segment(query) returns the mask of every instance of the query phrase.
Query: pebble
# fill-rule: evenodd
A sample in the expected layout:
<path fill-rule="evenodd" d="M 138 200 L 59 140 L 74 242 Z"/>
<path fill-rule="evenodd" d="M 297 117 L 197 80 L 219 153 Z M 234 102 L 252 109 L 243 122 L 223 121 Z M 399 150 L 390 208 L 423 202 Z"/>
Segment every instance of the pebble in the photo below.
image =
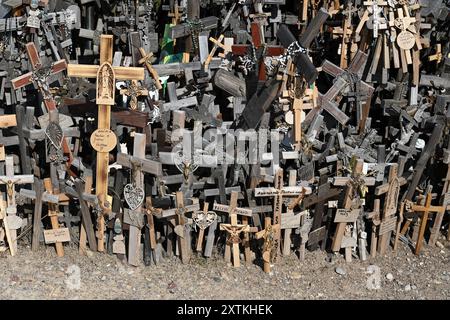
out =
<path fill-rule="evenodd" d="M 437 241 L 436 242 L 436 246 L 440 248 L 440 249 L 444 249 L 444 246 L 441 242 Z"/>
<path fill-rule="evenodd" d="M 222 279 L 219 277 L 213 277 L 213 280 L 216 282 L 221 282 Z"/>
<path fill-rule="evenodd" d="M 106 280 L 106 276 L 102 276 L 101 280 L 104 281 Z"/>
<path fill-rule="evenodd" d="M 336 267 L 335 270 L 335 272 L 341 275 L 346 275 L 346 271 L 342 268 L 340 267 Z"/>
<path fill-rule="evenodd" d="M 411 288 L 413 290 L 417 290 L 417 287 L 414 285 L 412 285 Z"/>
<path fill-rule="evenodd" d="M 86 250 L 86 255 L 89 257 L 93 257 L 94 253 L 92 251 L 88 250 Z"/>
<path fill-rule="evenodd" d="M 390 281 L 392 281 L 394 278 L 392 274 L 391 273 L 387 273 L 389 274 L 386 274 L 386 279 Z"/>
<path fill-rule="evenodd" d="M 405 286 L 404 290 L 406 291 L 410 291 L 411 289 L 411 284 L 410 286 L 409 284 Z"/>
<path fill-rule="evenodd" d="M 292 272 L 291 274 L 291 278 L 294 279 L 299 279 L 301 278 L 301 274 L 296 272 Z"/>

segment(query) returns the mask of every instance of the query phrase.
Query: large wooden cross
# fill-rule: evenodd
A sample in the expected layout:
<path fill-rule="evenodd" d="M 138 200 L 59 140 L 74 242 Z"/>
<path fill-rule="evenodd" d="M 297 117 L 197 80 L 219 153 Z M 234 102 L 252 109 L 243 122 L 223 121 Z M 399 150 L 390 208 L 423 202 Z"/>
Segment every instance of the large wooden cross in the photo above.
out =
<path fill-rule="evenodd" d="M 110 129 L 111 105 L 115 105 L 115 80 L 144 80 L 144 69 L 136 67 L 113 67 L 113 35 L 102 35 L 100 41 L 100 65 L 87 65 L 69 64 L 67 67 L 69 77 L 93 78 L 97 79 L 97 87 L 96 102 L 98 106 L 98 129 L 91 135 L 91 143 L 97 152 L 96 173 L 96 195 L 100 196 L 102 204 L 104 205 L 108 190 L 108 174 L 109 152 L 113 150 L 116 145 L 116 136 Z M 98 251 L 104 252 L 104 217 L 100 216 L 98 220 Z"/>
<path fill-rule="evenodd" d="M 62 59 L 52 64 L 51 67 L 45 67 L 42 63 L 36 47 L 34 43 L 27 43 L 26 48 L 27 52 L 33 71 L 29 72 L 11 80 L 12 85 L 15 91 L 32 83 L 35 84 L 42 96 L 45 105 L 48 111 L 54 110 L 57 108 L 56 103 L 50 91 L 48 79 L 51 76 L 66 70 L 67 66 L 66 60 Z M 72 156 L 69 145 L 64 137 L 62 144 L 63 153 L 68 157 L 67 165 L 69 166 L 72 161 Z"/>

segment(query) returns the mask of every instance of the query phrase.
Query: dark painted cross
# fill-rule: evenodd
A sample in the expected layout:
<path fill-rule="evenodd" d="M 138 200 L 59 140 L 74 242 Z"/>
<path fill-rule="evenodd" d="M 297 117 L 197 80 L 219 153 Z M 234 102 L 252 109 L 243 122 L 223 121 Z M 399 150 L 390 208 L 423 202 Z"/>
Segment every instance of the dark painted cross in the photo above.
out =
<path fill-rule="evenodd" d="M 246 45 L 240 44 L 232 46 L 232 53 L 235 55 L 242 56 L 250 54 L 251 56 L 253 48 L 257 51 L 256 55 L 257 63 L 257 72 L 259 81 L 266 81 L 266 73 L 264 61 L 264 56 L 278 56 L 282 55 L 284 51 L 284 47 L 278 46 L 266 45 L 262 37 L 260 24 L 257 22 L 252 22 L 251 27 L 252 42 L 250 45 Z M 262 53 L 258 54 L 262 49 Z"/>
<path fill-rule="evenodd" d="M 50 91 L 50 87 L 47 79 L 51 76 L 66 70 L 67 66 L 66 60 L 62 59 L 54 63 L 49 68 L 43 65 L 40 58 L 35 44 L 30 42 L 26 46 L 29 61 L 32 67 L 32 71 L 11 80 L 14 89 L 16 90 L 26 86 L 32 83 L 35 84 L 41 94 L 45 104 L 47 111 L 56 110 L 56 103 Z M 69 145 L 64 137 L 62 144 L 63 153 L 68 157 L 67 163 L 69 167 L 72 160 L 72 156 Z"/>

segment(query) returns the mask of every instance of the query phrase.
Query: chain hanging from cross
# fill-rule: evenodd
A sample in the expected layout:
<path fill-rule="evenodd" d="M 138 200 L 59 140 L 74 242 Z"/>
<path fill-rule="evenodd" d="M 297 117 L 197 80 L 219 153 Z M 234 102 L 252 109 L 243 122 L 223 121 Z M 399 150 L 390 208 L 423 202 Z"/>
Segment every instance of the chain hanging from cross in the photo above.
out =
<path fill-rule="evenodd" d="M 190 30 L 193 46 L 194 52 L 198 52 L 199 48 L 199 42 L 198 37 L 200 33 L 205 27 L 202 21 L 196 17 L 192 20 L 187 19 L 186 22 Z"/>
<path fill-rule="evenodd" d="M 302 53 L 306 55 L 308 50 L 300 45 L 298 41 L 295 41 L 290 44 L 283 55 L 282 55 L 278 58 L 279 64 L 282 68 L 286 68 L 287 64 L 289 58 L 294 59 L 294 57 Z"/>

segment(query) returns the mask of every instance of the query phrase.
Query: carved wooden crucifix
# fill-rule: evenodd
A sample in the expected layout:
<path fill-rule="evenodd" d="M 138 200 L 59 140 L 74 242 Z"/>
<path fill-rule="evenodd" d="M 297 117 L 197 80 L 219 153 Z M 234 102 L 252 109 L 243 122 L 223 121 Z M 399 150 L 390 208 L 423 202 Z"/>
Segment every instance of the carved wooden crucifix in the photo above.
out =
<path fill-rule="evenodd" d="M 276 173 L 274 183 L 274 187 L 255 188 L 255 197 L 274 197 L 274 216 L 273 220 L 275 225 L 281 225 L 281 215 L 282 211 L 283 197 L 297 197 L 302 194 L 311 194 L 311 188 L 307 187 L 299 186 L 293 186 L 283 187 L 283 170 L 279 169 Z M 277 229 L 274 234 L 274 244 L 276 251 L 273 257 L 273 261 L 276 262 L 278 254 L 278 252 L 280 249 L 281 229 Z"/>
<path fill-rule="evenodd" d="M 4 176 L 0 176 L 0 184 L 6 185 L 6 193 L 7 201 L 6 214 L 5 219 L 8 220 L 8 224 L 10 229 L 11 242 L 9 244 L 11 249 L 11 254 L 17 252 L 17 244 L 16 240 L 17 236 L 17 230 L 22 226 L 17 222 L 21 220 L 17 215 L 17 210 L 15 196 L 15 185 L 30 184 L 34 182 L 34 175 L 14 175 L 14 171 L 13 156 L 6 156 L 5 161 L 6 167 L 5 171 L 6 175 Z"/>
<path fill-rule="evenodd" d="M 26 48 L 27 52 L 33 71 L 27 73 L 17 78 L 11 80 L 14 89 L 17 90 L 26 86 L 32 83 L 36 86 L 43 98 L 47 111 L 55 110 L 57 108 L 56 103 L 51 93 L 48 81 L 48 78 L 52 75 L 54 75 L 66 70 L 67 66 L 66 60 L 62 59 L 54 63 L 49 67 L 43 66 L 36 47 L 34 43 L 27 43 Z M 67 164 L 69 168 L 72 161 L 72 156 L 69 145 L 64 137 L 61 144 L 64 154 L 68 157 Z"/>
<path fill-rule="evenodd" d="M 220 223 L 220 230 L 225 230 L 229 234 L 227 238 L 227 244 L 225 250 L 225 261 L 230 263 L 231 259 L 231 250 L 233 254 L 233 263 L 234 267 L 240 267 L 240 255 L 239 244 L 241 241 L 241 233 L 246 233 L 251 231 L 250 225 L 246 224 L 238 224 L 237 215 L 247 216 L 251 217 L 253 211 L 249 209 L 241 208 L 237 207 L 238 192 L 232 191 L 230 199 L 230 204 L 226 205 L 214 203 L 213 210 L 221 212 L 227 212 L 230 217 L 230 224 Z"/>
<path fill-rule="evenodd" d="M 117 139 L 114 133 L 110 130 L 111 106 L 115 104 L 115 80 L 144 80 L 144 69 L 135 67 L 112 67 L 113 55 L 113 35 L 102 35 L 100 41 L 100 65 L 85 65 L 69 64 L 67 67 L 69 77 L 93 78 L 97 79 L 97 83 L 96 102 L 98 106 L 98 129 L 91 136 L 91 143 L 93 147 L 97 152 L 96 171 L 96 194 L 100 196 L 103 207 L 104 206 L 108 191 L 108 175 L 109 153 L 116 147 Z M 104 216 L 98 217 L 98 251 L 104 252 Z"/>
<path fill-rule="evenodd" d="M 273 261 L 273 258 L 276 254 L 276 247 L 274 247 L 274 237 L 276 233 L 280 231 L 280 224 L 272 225 L 270 217 L 265 217 L 265 229 L 260 231 L 255 234 L 256 238 L 259 239 L 264 238 L 263 251 L 262 255 L 264 264 L 263 266 L 264 272 L 269 273 L 271 269 L 270 265 Z"/>
<path fill-rule="evenodd" d="M 160 79 L 157 71 L 153 68 L 152 63 L 153 52 L 146 53 L 143 47 L 139 48 L 139 51 L 142 57 L 138 62 L 140 63 L 138 64 L 144 64 L 148 71 L 152 76 L 154 80 L 156 88 L 159 90 L 163 88 L 162 87 Z"/>
<path fill-rule="evenodd" d="M 144 87 L 138 84 L 138 82 L 134 80 L 132 80 L 127 88 L 125 88 L 120 90 L 120 94 L 123 95 L 130 97 L 131 101 L 130 102 L 130 107 L 132 110 L 136 110 L 138 106 L 138 97 L 143 96 L 148 96 L 148 90 Z"/>

